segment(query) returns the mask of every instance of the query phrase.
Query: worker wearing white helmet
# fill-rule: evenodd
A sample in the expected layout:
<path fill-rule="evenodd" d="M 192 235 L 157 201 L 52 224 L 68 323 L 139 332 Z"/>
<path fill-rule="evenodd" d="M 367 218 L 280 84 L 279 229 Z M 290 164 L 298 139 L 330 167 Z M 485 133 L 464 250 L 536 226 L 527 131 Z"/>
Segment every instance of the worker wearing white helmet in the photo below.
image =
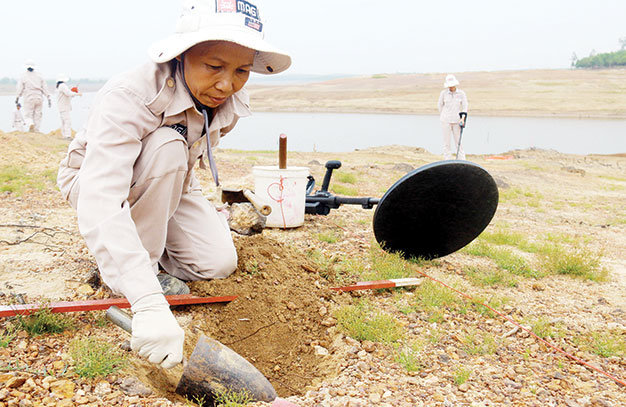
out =
<path fill-rule="evenodd" d="M 454 75 L 450 74 L 445 77 L 444 89 L 440 94 L 438 102 L 438 107 L 443 134 L 443 150 L 444 160 L 451 160 L 458 150 L 458 159 L 465 160 L 465 153 L 460 143 L 461 131 L 461 126 L 465 126 L 465 120 L 467 116 L 468 106 L 468 102 L 465 92 L 457 88 L 459 82 Z M 454 147 L 451 146 L 452 139 L 454 139 Z"/>
<path fill-rule="evenodd" d="M 70 79 L 65 74 L 59 74 L 57 78 L 56 89 L 57 87 L 57 108 L 60 114 L 61 126 L 61 132 L 64 139 L 72 139 L 71 120 L 71 99 L 76 96 L 82 96 L 82 93 L 71 91 L 66 82 Z"/>
<path fill-rule="evenodd" d="M 16 104 L 19 103 L 19 99 L 23 98 L 24 114 L 26 123 L 29 131 L 39 132 L 41 123 L 43 98 L 46 97 L 48 101 L 48 107 L 51 107 L 51 100 L 46 83 L 40 74 L 35 71 L 35 65 L 32 60 L 28 60 L 25 64 L 26 72 L 22 75 L 17 84 L 17 91 Z"/>
<path fill-rule="evenodd" d="M 153 45 L 148 52 L 152 61 L 136 69 L 113 78 L 98 92 L 85 127 L 76 134 L 60 167 L 57 180 L 60 190 L 77 211 L 79 229 L 96 260 L 103 280 L 114 292 L 124 295 L 130 303 L 133 314 L 131 347 L 152 362 L 169 368 L 181 361 L 184 334 L 170 310 L 163 294 L 185 292 L 171 287 L 189 288 L 179 280 L 226 278 L 236 269 L 237 255 L 226 219 L 202 194 L 193 169 L 198 160 L 202 169 L 210 151 L 235 125 L 240 117 L 250 116 L 248 93 L 243 88 L 251 72 L 274 74 L 286 70 L 291 64 L 290 56 L 265 42 L 264 29 L 255 0 L 199 0 L 185 2 L 173 35 Z M 158 275 L 160 265 L 166 272 Z"/>

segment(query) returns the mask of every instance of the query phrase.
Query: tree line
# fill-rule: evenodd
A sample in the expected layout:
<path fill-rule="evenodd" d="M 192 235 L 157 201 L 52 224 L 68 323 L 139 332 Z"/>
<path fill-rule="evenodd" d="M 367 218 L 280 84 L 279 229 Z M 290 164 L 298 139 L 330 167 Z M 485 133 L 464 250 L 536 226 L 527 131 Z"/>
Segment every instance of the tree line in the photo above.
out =
<path fill-rule="evenodd" d="M 619 41 L 621 45 L 621 49 L 617 51 L 604 53 L 597 53 L 593 49 L 590 54 L 590 55 L 579 60 L 574 52 L 572 56 L 572 67 L 579 68 L 601 68 L 622 67 L 626 67 L 626 37 L 622 37 Z"/>

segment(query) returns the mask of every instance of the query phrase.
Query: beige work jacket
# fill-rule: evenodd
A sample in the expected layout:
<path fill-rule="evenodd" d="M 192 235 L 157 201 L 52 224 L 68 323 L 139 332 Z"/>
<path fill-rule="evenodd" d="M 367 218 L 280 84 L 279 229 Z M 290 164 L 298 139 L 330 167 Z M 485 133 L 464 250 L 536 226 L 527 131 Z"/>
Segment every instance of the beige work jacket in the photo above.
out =
<path fill-rule="evenodd" d="M 19 80 L 17 84 L 17 97 L 23 97 L 24 99 L 28 99 L 34 97 L 42 98 L 44 96 L 50 100 L 50 95 L 48 91 L 47 84 L 39 73 L 35 71 L 26 71 Z"/>
<path fill-rule="evenodd" d="M 60 112 L 71 112 L 71 99 L 79 94 L 71 91 L 68 86 L 64 83 L 60 83 L 57 89 L 57 107 Z"/>
<path fill-rule="evenodd" d="M 460 119 L 459 112 L 468 112 L 468 101 L 465 92 L 457 88 L 455 92 L 451 92 L 448 88 L 441 91 L 438 103 L 438 109 L 440 113 L 440 121 L 444 123 L 459 123 Z"/>
<path fill-rule="evenodd" d="M 131 215 L 128 200 L 134 163 L 142 152 L 142 139 L 160 127 L 181 124 L 187 127 L 186 139 L 189 150 L 188 173 L 184 191 L 188 193 L 189 185 L 195 182 L 192 170 L 196 161 L 206 154 L 206 135 L 202 136 L 204 121 L 202 114 L 198 112 L 184 84 L 176 60 L 160 64 L 150 62 L 133 71 L 112 78 L 98 93 L 93 104 L 86 124 L 71 142 L 66 156 L 61 163 L 57 180 L 61 192 L 66 199 L 78 189 L 78 196 L 70 199 L 76 206 L 79 229 L 98 264 L 104 280 L 114 292 L 123 294 L 131 303 L 144 296 L 161 290 L 147 251 L 143 247 Z M 234 127 L 238 118 L 250 115 L 248 94 L 242 89 L 217 108 L 209 128 L 211 146 L 217 146 L 220 138 Z M 79 177 L 79 188 L 72 187 Z"/>

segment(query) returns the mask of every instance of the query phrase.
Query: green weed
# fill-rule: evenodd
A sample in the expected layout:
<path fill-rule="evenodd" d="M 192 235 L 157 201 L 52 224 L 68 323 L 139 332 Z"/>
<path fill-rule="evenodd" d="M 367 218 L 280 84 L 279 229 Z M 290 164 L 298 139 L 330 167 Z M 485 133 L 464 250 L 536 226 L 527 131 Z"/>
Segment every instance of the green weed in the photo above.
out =
<path fill-rule="evenodd" d="M 389 253 L 383 251 L 377 247 L 372 246 L 370 250 L 370 255 L 371 271 L 363 273 L 362 278 L 365 280 L 375 280 L 394 279 L 411 277 L 415 277 L 415 272 L 412 267 L 411 263 L 407 262 L 399 253 Z"/>
<path fill-rule="evenodd" d="M 0 192 L 8 192 L 13 193 L 19 196 L 27 189 L 33 189 L 42 190 L 44 187 L 44 183 L 41 176 L 37 176 L 30 173 L 24 168 L 11 165 L 0 168 Z"/>
<path fill-rule="evenodd" d="M 414 295 L 414 306 L 419 309 L 426 310 L 440 310 L 444 308 L 451 309 L 456 308 L 462 301 L 456 294 L 447 288 L 429 280 L 427 280 L 419 286 Z"/>
<path fill-rule="evenodd" d="M 500 268 L 525 277 L 533 277 L 537 278 L 543 275 L 539 272 L 532 269 L 528 264 L 524 258 L 512 252 L 511 249 L 492 246 L 483 241 L 476 241 L 462 249 L 463 252 L 473 255 L 491 258 Z"/>
<path fill-rule="evenodd" d="M 357 182 L 357 177 L 353 173 L 349 173 L 339 172 L 336 176 L 338 181 L 343 183 L 354 184 Z"/>
<path fill-rule="evenodd" d="M 555 338 L 561 336 L 559 328 L 548 321 L 544 317 L 540 317 L 532 322 L 530 322 L 530 326 L 533 333 L 539 337 L 543 339 L 550 338 Z"/>
<path fill-rule="evenodd" d="M 502 270 L 484 269 L 476 267 L 465 267 L 464 271 L 470 281 L 474 285 L 483 287 L 487 286 L 492 287 L 502 286 L 509 287 L 516 287 L 518 283 L 517 279 L 507 272 Z"/>
<path fill-rule="evenodd" d="M 15 329 L 6 328 L 4 332 L 0 334 L 0 348 L 6 348 L 16 336 L 16 334 Z"/>
<path fill-rule="evenodd" d="M 337 262 L 337 258 L 327 256 L 323 254 L 319 249 L 313 249 L 306 252 L 308 257 L 314 262 L 317 267 L 319 271 L 320 276 L 328 280 L 333 279 L 336 274 L 335 265 Z"/>
<path fill-rule="evenodd" d="M 554 244 L 546 244 L 542 249 L 539 258 L 540 266 L 542 270 L 549 273 L 570 275 L 594 281 L 605 281 L 608 277 L 608 270 L 600 265 L 601 254 L 582 247 L 574 247 L 570 249 Z"/>
<path fill-rule="evenodd" d="M 337 194 L 339 195 L 348 196 L 354 196 L 358 195 L 358 190 L 355 188 L 346 186 L 339 184 L 334 184 L 332 187 L 332 191 Z"/>
<path fill-rule="evenodd" d="M 216 393 L 214 403 L 218 407 L 244 407 L 255 400 L 253 398 L 249 391 L 243 390 L 239 392 L 235 391 L 228 390 Z"/>
<path fill-rule="evenodd" d="M 455 372 L 454 377 L 454 383 L 458 386 L 464 383 L 468 380 L 471 373 L 471 369 L 467 369 L 462 367 Z"/>
<path fill-rule="evenodd" d="M 401 346 L 397 346 L 394 351 L 394 361 L 404 367 L 406 371 L 411 372 L 415 372 L 420 370 L 424 367 L 424 363 L 422 354 L 423 346 L 416 342 L 409 344 L 405 344 Z"/>
<path fill-rule="evenodd" d="M 323 242 L 330 243 L 335 243 L 339 240 L 340 236 L 337 232 L 330 230 L 332 231 L 321 232 L 316 234 L 315 237 L 319 240 Z"/>
<path fill-rule="evenodd" d="M 42 306 L 39 310 L 27 316 L 17 315 L 17 320 L 19 327 L 27 332 L 31 336 L 35 336 L 43 334 L 55 333 L 59 333 L 74 327 L 74 322 L 72 318 L 59 313 L 53 313 L 49 308 Z"/>
<path fill-rule="evenodd" d="M 375 342 L 388 343 L 393 343 L 403 338 L 404 334 L 402 326 L 393 316 L 386 314 L 374 309 L 367 300 L 361 300 L 355 304 L 341 307 L 334 314 L 341 331 L 358 340 L 367 340 Z"/>
<path fill-rule="evenodd" d="M 493 335 L 487 332 L 479 333 L 473 330 L 466 335 L 462 338 L 463 348 L 465 352 L 471 355 L 478 355 L 493 354 L 495 351 L 497 346 Z"/>
<path fill-rule="evenodd" d="M 577 340 L 576 343 L 582 348 L 600 356 L 606 358 L 614 356 L 622 358 L 626 357 L 626 338 L 623 332 L 614 331 L 608 330 L 610 331 L 592 332 L 587 334 Z"/>
<path fill-rule="evenodd" d="M 90 378 L 106 376 L 114 373 L 126 366 L 127 362 L 126 358 L 120 349 L 109 343 L 103 340 L 91 337 L 76 339 L 70 343 L 70 349 L 69 353 L 73 360 L 75 372 L 81 377 L 85 377 Z"/>

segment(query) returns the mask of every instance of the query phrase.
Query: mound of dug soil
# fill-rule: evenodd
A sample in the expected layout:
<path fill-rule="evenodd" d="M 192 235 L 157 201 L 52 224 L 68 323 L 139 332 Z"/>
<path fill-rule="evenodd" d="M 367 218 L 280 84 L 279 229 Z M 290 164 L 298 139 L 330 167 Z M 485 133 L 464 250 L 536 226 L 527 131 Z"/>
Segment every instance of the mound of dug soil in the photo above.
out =
<path fill-rule="evenodd" d="M 190 284 L 192 294 L 207 296 L 237 295 L 237 299 L 225 305 L 213 305 L 209 308 L 199 307 L 192 310 L 194 331 L 191 336 L 203 333 L 216 339 L 231 348 L 254 364 L 271 382 L 280 396 L 302 395 L 306 387 L 332 373 L 335 365 L 329 357 L 318 354 L 316 346 L 328 348 L 333 340 L 328 328 L 335 323 L 328 313 L 331 301 L 340 295 L 328 289 L 327 284 L 315 271 L 315 266 L 300 252 L 260 234 L 260 235 L 234 237 L 239 258 L 237 270 L 228 279 L 196 282 Z M 196 340 L 187 340 L 185 353 L 190 354 Z"/>

